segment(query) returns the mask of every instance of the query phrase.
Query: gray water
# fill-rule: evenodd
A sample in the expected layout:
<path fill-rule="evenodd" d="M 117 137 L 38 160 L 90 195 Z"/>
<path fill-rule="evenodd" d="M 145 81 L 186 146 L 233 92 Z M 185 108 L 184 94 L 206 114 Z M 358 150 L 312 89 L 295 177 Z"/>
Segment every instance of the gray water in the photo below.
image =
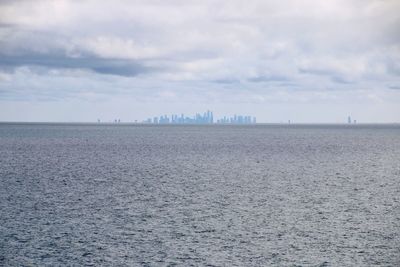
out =
<path fill-rule="evenodd" d="M 0 124 L 0 265 L 11 266 L 176 266 L 400 266 L 400 125 L 395 125 L 322 125 L 284 126 L 274 125 L 238 126 L 181 126 Z"/>

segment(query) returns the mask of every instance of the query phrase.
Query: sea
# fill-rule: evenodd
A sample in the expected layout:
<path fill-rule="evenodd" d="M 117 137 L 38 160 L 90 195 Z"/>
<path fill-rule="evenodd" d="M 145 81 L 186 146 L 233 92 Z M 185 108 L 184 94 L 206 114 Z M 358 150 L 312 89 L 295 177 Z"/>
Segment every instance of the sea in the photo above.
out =
<path fill-rule="evenodd" d="M 0 266 L 400 266 L 400 124 L 362 125 L 331 124 L 297 125 L 274 124 L 258 125 L 175 125 L 0 123 Z"/>

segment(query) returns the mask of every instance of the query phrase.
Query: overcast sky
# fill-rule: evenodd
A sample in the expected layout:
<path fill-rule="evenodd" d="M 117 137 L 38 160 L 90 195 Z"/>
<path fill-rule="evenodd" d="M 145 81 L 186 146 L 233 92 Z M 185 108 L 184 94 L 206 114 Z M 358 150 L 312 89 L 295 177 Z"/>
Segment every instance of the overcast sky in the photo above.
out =
<path fill-rule="evenodd" d="M 290 119 L 294 122 L 346 122 L 348 114 L 360 122 L 400 122 L 400 0 L 380 0 L 306 1 L 302 0 L 218 1 L 115 1 L 0 1 L 0 121 L 95 121 L 99 119 L 109 121 L 118 118 L 122 121 L 140 120 L 162 114 L 181 113 L 190 114 L 212 109 L 217 117 L 236 113 L 257 116 L 259 122 L 283 122 Z"/>

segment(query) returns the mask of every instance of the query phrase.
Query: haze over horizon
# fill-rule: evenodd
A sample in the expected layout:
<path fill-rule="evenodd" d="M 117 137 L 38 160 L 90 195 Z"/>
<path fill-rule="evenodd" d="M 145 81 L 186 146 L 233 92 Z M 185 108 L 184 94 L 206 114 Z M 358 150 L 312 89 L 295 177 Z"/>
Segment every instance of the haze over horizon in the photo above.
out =
<path fill-rule="evenodd" d="M 184 113 L 188 115 L 211 110 L 219 117 L 237 114 L 246 114 L 257 117 L 258 122 L 345 123 L 348 115 L 360 122 L 400 122 L 400 2 L 395 0 L 305 1 L 191 1 L 66 1 L 4 1 L 0 2 L 0 121 L 69 121 L 80 122 L 120 120 L 130 122 L 164 114 Z"/>

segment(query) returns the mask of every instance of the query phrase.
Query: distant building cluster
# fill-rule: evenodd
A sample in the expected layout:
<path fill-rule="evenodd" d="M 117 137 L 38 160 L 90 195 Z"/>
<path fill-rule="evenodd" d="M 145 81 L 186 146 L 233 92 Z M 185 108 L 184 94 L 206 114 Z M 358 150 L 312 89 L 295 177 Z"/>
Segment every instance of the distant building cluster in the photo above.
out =
<path fill-rule="evenodd" d="M 347 123 L 350 124 L 352 123 L 352 121 L 351 116 L 348 116 Z M 353 119 L 353 124 L 356 124 L 357 122 L 358 121 L 354 120 Z"/>
<path fill-rule="evenodd" d="M 224 116 L 224 117 L 218 120 L 217 119 L 217 123 L 222 124 L 254 124 L 256 123 L 256 119 L 254 116 L 253 118 L 250 116 L 234 115 L 234 116 L 229 118 Z"/>
<path fill-rule="evenodd" d="M 166 115 L 158 116 L 160 117 L 149 118 L 142 123 L 155 124 L 212 124 L 216 123 L 221 124 L 256 124 L 256 118 L 249 116 L 235 115 L 232 117 L 224 117 L 215 121 L 214 116 L 212 111 L 208 111 L 202 114 L 197 113 L 195 116 L 191 117 L 185 116 L 184 114 L 178 115 L 174 114 L 170 116 Z"/>

